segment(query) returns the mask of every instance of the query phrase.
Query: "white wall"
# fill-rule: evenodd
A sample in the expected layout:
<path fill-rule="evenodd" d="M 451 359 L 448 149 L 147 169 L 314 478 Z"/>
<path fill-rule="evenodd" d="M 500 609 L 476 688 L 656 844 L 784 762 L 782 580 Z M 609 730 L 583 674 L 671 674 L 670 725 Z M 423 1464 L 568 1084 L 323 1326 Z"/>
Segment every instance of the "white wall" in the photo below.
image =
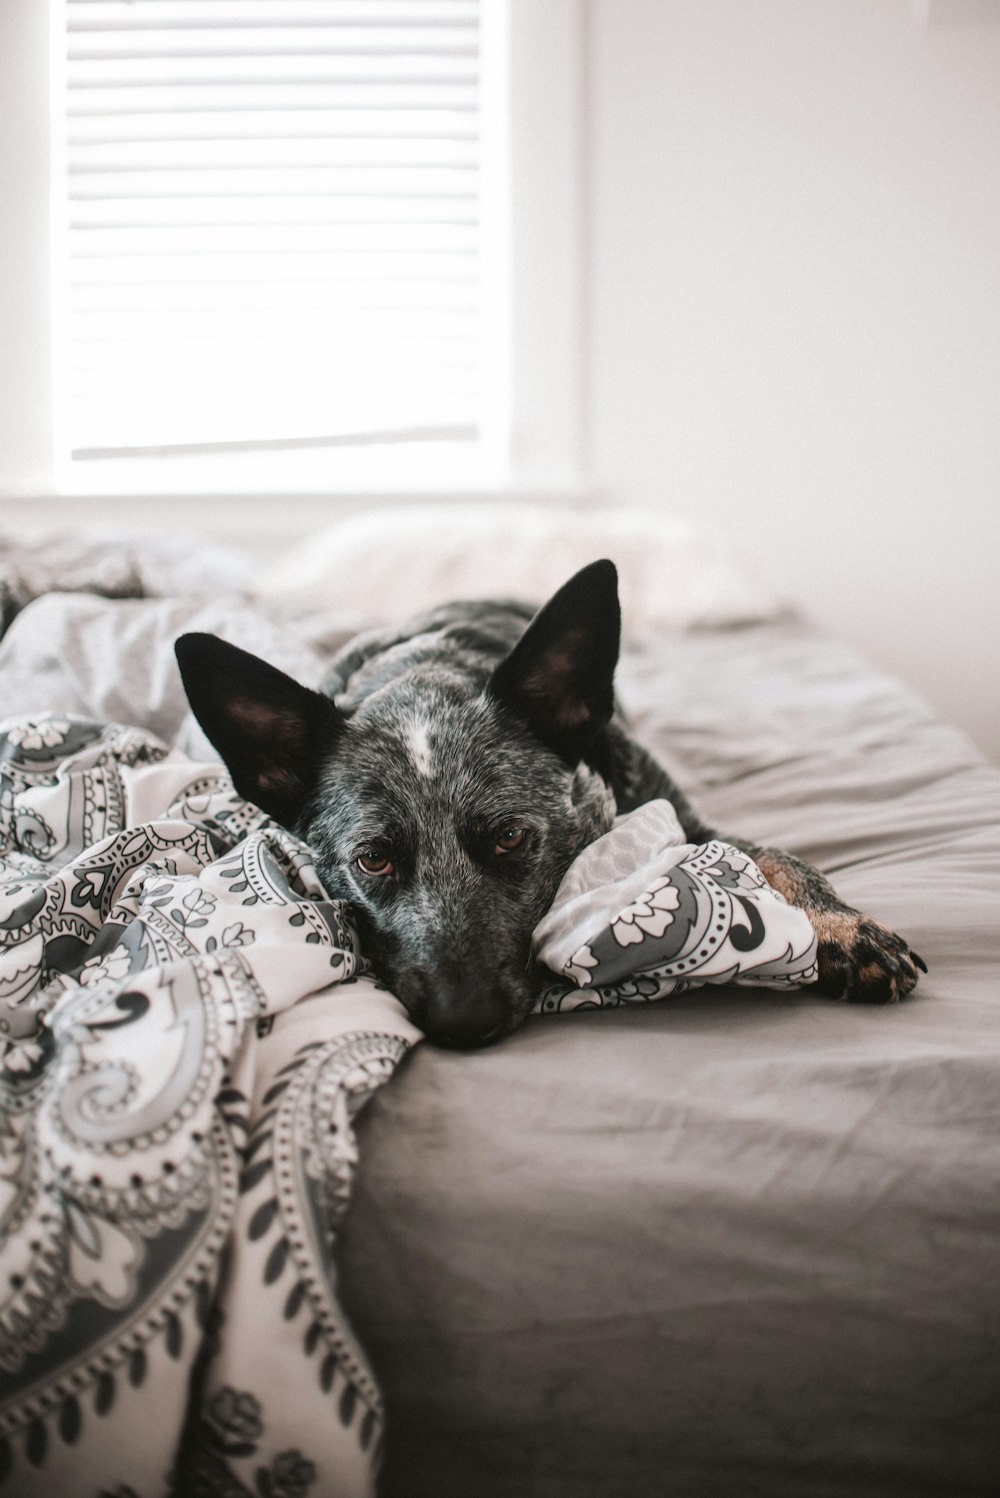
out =
<path fill-rule="evenodd" d="M 48 8 L 44 0 L 0 0 L 0 355 L 0 481 L 8 492 L 44 493 L 49 484 L 51 431 L 48 339 L 50 335 L 48 283 L 49 244 L 48 135 Z"/>
<path fill-rule="evenodd" d="M 1000 762 L 1000 5 L 996 0 L 590 0 L 586 113 L 589 208 L 589 431 L 591 471 L 610 497 L 655 503 L 706 522 L 762 556 L 772 578 L 817 620 L 911 683 Z"/>
<path fill-rule="evenodd" d="M 774 581 L 818 620 L 921 689 L 940 713 L 960 723 L 1000 761 L 1000 0 L 558 0 L 578 5 L 586 23 L 586 74 L 582 96 L 585 282 L 581 296 L 586 348 L 585 469 L 611 500 L 653 502 L 716 528 L 759 556 Z M 66 525 L 74 502 L 38 503 L 51 488 L 47 353 L 47 6 L 40 0 L 0 0 L 0 471 L 7 500 L 0 499 L 0 523 Z M 303 501 L 297 507 L 195 500 L 181 506 L 187 525 L 301 528 L 325 512 Z M 86 515 L 111 519 L 118 506 L 87 502 Z M 143 505 L 143 524 L 165 513 Z"/>

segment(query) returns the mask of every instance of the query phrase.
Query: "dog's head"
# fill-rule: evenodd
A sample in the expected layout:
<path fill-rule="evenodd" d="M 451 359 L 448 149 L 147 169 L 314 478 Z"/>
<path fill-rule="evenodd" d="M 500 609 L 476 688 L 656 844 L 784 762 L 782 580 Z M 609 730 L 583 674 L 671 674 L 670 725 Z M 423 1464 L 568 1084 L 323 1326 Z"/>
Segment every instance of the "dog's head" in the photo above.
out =
<path fill-rule="evenodd" d="M 488 675 L 464 670 L 445 659 L 403 670 L 348 711 L 256 658 L 210 635 L 183 635 L 175 647 L 185 687 L 196 717 L 228 766 L 238 792 L 308 842 L 328 892 L 353 906 L 366 956 L 432 1040 L 465 1048 L 485 1044 L 516 1028 L 531 1011 L 540 978 L 532 972 L 530 938 L 573 858 L 611 825 L 615 801 L 602 774 L 602 733 L 612 714 L 620 622 L 614 566 L 603 560 L 575 575 L 531 621 L 520 640 Z"/>

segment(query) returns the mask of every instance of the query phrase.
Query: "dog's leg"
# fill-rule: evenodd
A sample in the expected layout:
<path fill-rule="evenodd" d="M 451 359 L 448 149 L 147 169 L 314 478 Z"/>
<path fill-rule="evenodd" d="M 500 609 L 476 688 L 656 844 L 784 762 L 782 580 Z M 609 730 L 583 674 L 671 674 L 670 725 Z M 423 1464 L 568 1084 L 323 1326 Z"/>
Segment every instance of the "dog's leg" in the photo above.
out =
<path fill-rule="evenodd" d="M 620 813 L 661 797 L 672 802 L 688 841 L 702 844 L 717 837 L 743 850 L 759 867 L 770 885 L 791 904 L 804 909 L 818 937 L 819 992 L 854 1002 L 884 1003 L 897 1001 L 911 991 L 918 980 L 918 968 L 926 973 L 926 966 L 900 936 L 841 901 L 827 879 L 813 867 L 791 854 L 716 832 L 705 823 L 662 766 L 615 723 L 608 729 L 611 752 L 611 781 Z"/>
<path fill-rule="evenodd" d="M 905 939 L 841 901 L 825 877 L 802 860 L 781 850 L 764 848 L 737 838 L 726 838 L 755 860 L 771 887 L 781 893 L 787 901 L 805 911 L 817 935 L 818 947 L 819 991 L 825 995 L 863 1003 L 895 1002 L 909 994 L 918 980 L 918 970 L 928 971 L 921 958 L 910 950 Z"/>

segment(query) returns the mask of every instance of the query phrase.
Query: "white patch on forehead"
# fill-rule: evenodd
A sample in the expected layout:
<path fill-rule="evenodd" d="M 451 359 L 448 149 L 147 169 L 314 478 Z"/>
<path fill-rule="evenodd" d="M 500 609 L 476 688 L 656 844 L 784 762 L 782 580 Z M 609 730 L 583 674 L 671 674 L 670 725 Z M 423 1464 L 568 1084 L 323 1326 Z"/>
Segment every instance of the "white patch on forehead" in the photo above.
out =
<path fill-rule="evenodd" d="M 417 719 L 409 726 L 405 741 L 408 754 L 418 774 L 425 778 L 430 778 L 433 774 L 433 760 L 429 736 L 429 725 L 423 720 Z"/>

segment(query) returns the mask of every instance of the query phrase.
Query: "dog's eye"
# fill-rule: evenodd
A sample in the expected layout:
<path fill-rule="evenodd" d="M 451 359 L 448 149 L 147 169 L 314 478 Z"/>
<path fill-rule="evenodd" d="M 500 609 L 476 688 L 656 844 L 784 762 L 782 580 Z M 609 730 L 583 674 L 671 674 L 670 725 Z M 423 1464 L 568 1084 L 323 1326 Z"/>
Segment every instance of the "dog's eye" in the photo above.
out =
<path fill-rule="evenodd" d="M 526 829 L 522 827 L 510 827 L 504 829 L 497 837 L 494 849 L 494 853 L 498 856 L 516 851 L 524 844 L 526 836 Z"/>
<path fill-rule="evenodd" d="M 381 877 L 392 873 L 394 867 L 388 855 L 376 849 L 370 849 L 357 857 L 356 862 L 359 869 L 368 876 Z"/>

